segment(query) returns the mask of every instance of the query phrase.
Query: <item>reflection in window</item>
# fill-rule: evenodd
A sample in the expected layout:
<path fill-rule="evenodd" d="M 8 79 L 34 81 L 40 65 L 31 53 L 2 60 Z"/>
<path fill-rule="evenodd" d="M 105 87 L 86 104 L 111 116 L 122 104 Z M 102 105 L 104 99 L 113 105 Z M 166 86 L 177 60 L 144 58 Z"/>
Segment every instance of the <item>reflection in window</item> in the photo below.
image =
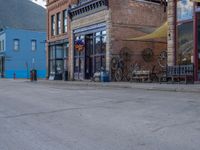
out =
<path fill-rule="evenodd" d="M 54 32 L 56 32 L 55 27 L 55 15 L 52 15 L 51 18 L 51 34 L 53 37 L 56 33 Z"/>
<path fill-rule="evenodd" d="M 102 60 L 101 62 L 101 57 L 96 57 L 95 62 L 96 67 L 96 71 L 100 71 L 102 66 L 101 64 Z"/>
<path fill-rule="evenodd" d="M 177 59 L 177 64 L 188 64 L 192 63 L 191 55 L 192 56 L 193 56 L 192 54 L 194 46 L 193 48 L 193 22 L 187 22 L 189 23 L 184 23 L 177 26 L 177 32 L 178 42 L 176 55 Z"/>
<path fill-rule="evenodd" d="M 192 19 L 193 13 L 193 2 L 189 0 L 178 0 L 177 3 L 177 21 L 189 20 Z"/>
<path fill-rule="evenodd" d="M 64 10 L 63 13 L 63 33 L 66 33 L 67 31 L 67 10 Z"/>
<path fill-rule="evenodd" d="M 57 33 L 58 35 L 61 34 L 61 13 L 57 13 Z"/>
<path fill-rule="evenodd" d="M 56 69 L 55 64 L 55 60 L 51 60 L 50 63 L 50 74 L 55 74 L 55 67 Z"/>
<path fill-rule="evenodd" d="M 57 60 L 56 63 L 56 71 L 58 74 L 62 74 L 64 69 L 64 61 L 62 60 Z"/>
<path fill-rule="evenodd" d="M 103 36 L 102 39 L 102 53 L 105 53 L 106 51 L 106 36 Z"/>
<path fill-rule="evenodd" d="M 62 45 L 58 45 L 57 47 L 56 45 L 56 58 L 61 58 L 61 60 L 64 56 L 64 50 Z"/>
<path fill-rule="evenodd" d="M 50 74 L 63 74 L 65 69 L 66 72 L 66 70 L 67 68 L 65 63 L 67 62 L 67 55 L 68 51 L 67 53 L 66 51 L 64 56 L 64 51 L 68 50 L 68 46 L 67 48 L 65 47 L 69 45 L 66 43 L 58 45 L 50 46 L 49 57 L 49 62 L 50 68 L 49 66 L 50 71 L 49 69 Z M 65 65 L 65 68 L 64 67 Z"/>
<path fill-rule="evenodd" d="M 95 52 L 96 54 L 100 54 L 101 52 L 101 38 L 100 37 L 96 37 L 95 44 Z"/>

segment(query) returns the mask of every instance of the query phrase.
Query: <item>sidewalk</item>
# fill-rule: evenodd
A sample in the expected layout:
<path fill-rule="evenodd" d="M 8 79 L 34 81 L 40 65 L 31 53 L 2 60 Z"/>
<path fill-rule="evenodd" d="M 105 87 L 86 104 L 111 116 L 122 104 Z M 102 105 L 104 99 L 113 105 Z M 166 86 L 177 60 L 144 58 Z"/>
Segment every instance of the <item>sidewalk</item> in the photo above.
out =
<path fill-rule="evenodd" d="M 43 80 L 39 80 L 38 83 L 47 84 L 51 84 L 53 85 L 58 84 L 58 85 L 60 84 L 68 86 L 84 86 L 95 87 L 99 87 L 104 88 L 102 87 L 111 88 L 121 88 L 138 89 L 150 90 L 163 91 L 182 92 L 191 92 L 200 93 L 200 84 L 173 84 L 161 83 L 163 84 L 155 83 L 138 83 L 132 82 L 134 83 L 126 82 L 113 82 L 103 83 L 99 82 L 81 81 L 55 81 Z"/>

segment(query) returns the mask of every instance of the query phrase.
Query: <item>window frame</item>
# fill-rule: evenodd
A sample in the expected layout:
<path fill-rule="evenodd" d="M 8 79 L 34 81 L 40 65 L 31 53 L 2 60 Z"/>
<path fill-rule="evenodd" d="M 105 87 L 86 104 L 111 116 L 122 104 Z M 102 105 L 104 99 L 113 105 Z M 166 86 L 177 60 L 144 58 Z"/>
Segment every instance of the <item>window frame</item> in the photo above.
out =
<path fill-rule="evenodd" d="M 56 20 L 57 28 L 57 35 L 60 35 L 62 33 L 61 24 L 61 13 L 59 11 L 56 15 L 57 21 Z"/>
<path fill-rule="evenodd" d="M 63 11 L 63 33 L 67 33 L 68 27 L 68 20 L 67 9 L 66 9 L 64 10 Z"/>
<path fill-rule="evenodd" d="M 184 56 L 183 54 L 179 55 L 180 51 L 180 49 L 178 49 L 182 46 L 179 45 L 179 40 L 180 36 L 179 32 L 179 27 L 182 25 L 184 25 L 192 23 L 193 32 L 191 33 L 193 34 L 192 37 L 194 38 L 194 13 L 190 14 L 192 15 L 191 18 L 187 18 L 183 19 L 185 18 L 179 19 L 178 16 L 178 2 L 182 1 L 180 0 L 181 1 L 176 1 L 175 8 L 176 6 L 176 10 L 175 14 L 176 16 L 175 23 L 176 21 L 175 26 L 175 30 L 176 34 L 175 39 L 177 41 L 175 45 L 175 64 L 179 64 L 177 65 L 184 64 L 189 64 L 187 63 L 191 64 L 193 60 L 191 59 L 193 58 L 188 59 L 184 58 L 183 60 Z M 193 57 L 194 51 L 194 44 L 193 47 L 191 51 L 191 57 Z M 192 6 L 192 13 L 194 8 Z M 183 53 L 183 52 L 184 51 L 180 52 Z M 191 0 L 187 0 L 189 1 Z M 194 41 L 194 39 L 192 40 Z M 184 61 L 185 60 L 187 61 Z"/>
<path fill-rule="evenodd" d="M 51 35 L 54 36 L 56 35 L 56 24 L 55 15 L 51 15 Z"/>
<path fill-rule="evenodd" d="M 19 51 L 20 50 L 20 39 L 13 39 L 13 49 L 14 51 Z M 18 42 L 16 43 L 16 42 Z M 16 47 L 18 47 L 16 48 Z M 17 45 L 16 44 L 17 44 Z"/>
<path fill-rule="evenodd" d="M 32 39 L 31 42 L 31 51 L 36 51 L 37 49 L 37 40 L 36 39 Z M 35 43 L 34 48 L 33 50 L 33 41 Z"/>

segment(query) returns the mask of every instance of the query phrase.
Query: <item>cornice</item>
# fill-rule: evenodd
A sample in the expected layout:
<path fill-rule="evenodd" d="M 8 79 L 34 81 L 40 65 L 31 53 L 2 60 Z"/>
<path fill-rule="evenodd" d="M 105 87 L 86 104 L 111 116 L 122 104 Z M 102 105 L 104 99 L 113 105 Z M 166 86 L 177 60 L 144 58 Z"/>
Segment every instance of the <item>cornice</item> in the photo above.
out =
<path fill-rule="evenodd" d="M 47 4 L 47 11 L 50 11 L 58 8 L 66 4 L 70 5 L 69 4 L 69 0 L 58 0 L 60 1 L 56 0 L 51 1 L 53 2 Z"/>

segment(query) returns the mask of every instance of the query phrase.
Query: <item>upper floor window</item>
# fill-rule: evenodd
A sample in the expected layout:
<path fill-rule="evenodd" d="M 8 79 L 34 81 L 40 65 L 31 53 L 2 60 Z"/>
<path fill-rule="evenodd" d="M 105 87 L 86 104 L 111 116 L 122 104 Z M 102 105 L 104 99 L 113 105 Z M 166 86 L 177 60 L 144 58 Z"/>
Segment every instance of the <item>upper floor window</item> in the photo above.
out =
<path fill-rule="evenodd" d="M 53 37 L 56 33 L 54 32 L 56 31 L 55 28 L 55 15 L 52 15 L 51 18 L 51 34 Z"/>
<path fill-rule="evenodd" d="M 57 13 L 57 33 L 58 35 L 61 34 L 61 13 Z"/>
<path fill-rule="evenodd" d="M 36 40 L 32 40 L 31 43 L 31 47 L 32 51 L 36 51 L 37 47 L 37 41 Z"/>
<path fill-rule="evenodd" d="M 14 43 L 13 47 L 14 45 L 13 49 L 16 51 L 18 51 L 20 48 L 20 40 L 18 39 L 14 39 L 13 43 L 14 41 L 13 45 Z"/>
<path fill-rule="evenodd" d="M 63 33 L 66 33 L 67 31 L 67 10 L 64 10 L 63 13 Z"/>

